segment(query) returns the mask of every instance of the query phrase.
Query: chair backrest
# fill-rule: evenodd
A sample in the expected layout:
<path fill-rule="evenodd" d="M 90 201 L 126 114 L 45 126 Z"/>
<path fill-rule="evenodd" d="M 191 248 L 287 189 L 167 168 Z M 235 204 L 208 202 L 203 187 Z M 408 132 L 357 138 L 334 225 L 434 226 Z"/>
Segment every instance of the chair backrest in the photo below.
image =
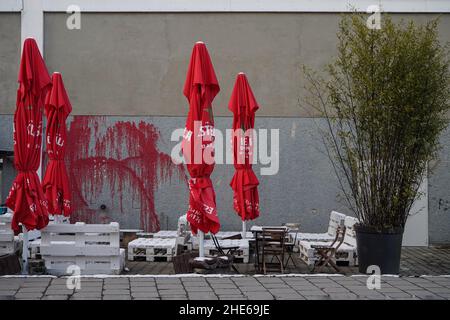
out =
<path fill-rule="evenodd" d="M 346 216 L 344 224 L 346 229 L 345 237 L 344 239 L 344 243 L 345 243 L 352 246 L 356 246 L 356 234 L 355 230 L 354 225 L 359 222 L 357 218 L 348 216 Z"/>
<path fill-rule="evenodd" d="M 284 226 L 288 228 L 290 236 L 289 237 L 289 241 L 293 240 L 291 241 L 295 244 L 297 240 L 297 236 L 299 232 L 300 228 L 300 223 L 285 223 Z M 295 233 L 295 235 L 293 239 L 292 237 L 292 233 Z"/>
<path fill-rule="evenodd" d="M 343 214 L 336 211 L 332 211 L 330 214 L 330 218 L 329 222 L 328 231 L 327 233 L 331 236 L 335 236 L 337 227 L 343 223 L 345 219 L 346 215 Z"/>
<path fill-rule="evenodd" d="M 337 227 L 334 241 L 332 242 L 331 247 L 332 247 L 336 250 L 341 246 L 344 241 L 346 232 L 346 227 L 342 224 Z"/>
<path fill-rule="evenodd" d="M 262 236 L 263 246 L 269 245 L 273 247 L 274 246 L 278 246 L 282 248 L 284 247 L 285 240 L 286 236 L 286 228 L 273 228 L 275 227 L 265 228 L 263 226 L 262 231 Z"/>

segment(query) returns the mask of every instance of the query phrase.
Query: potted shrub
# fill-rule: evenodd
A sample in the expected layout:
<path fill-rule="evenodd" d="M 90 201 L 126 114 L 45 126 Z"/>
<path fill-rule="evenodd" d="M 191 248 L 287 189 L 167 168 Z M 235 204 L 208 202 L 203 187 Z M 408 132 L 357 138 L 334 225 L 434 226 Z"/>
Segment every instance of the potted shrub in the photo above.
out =
<path fill-rule="evenodd" d="M 320 126 L 326 147 L 346 202 L 360 222 L 355 228 L 360 272 L 366 273 L 368 265 L 378 265 L 383 274 L 398 274 L 403 231 L 413 202 L 420 195 L 418 191 L 429 161 L 437 157 L 440 133 L 446 128 L 449 108 L 449 64 L 447 47 L 439 44 L 437 32 L 437 20 L 418 27 L 412 22 L 394 23 L 390 17 L 383 15 L 381 29 L 371 29 L 366 26 L 365 15 L 353 14 L 342 18 L 339 26 L 337 56 L 325 69 L 325 76 L 304 69 L 310 94 L 306 102 L 320 111 L 324 119 L 325 128 Z"/>

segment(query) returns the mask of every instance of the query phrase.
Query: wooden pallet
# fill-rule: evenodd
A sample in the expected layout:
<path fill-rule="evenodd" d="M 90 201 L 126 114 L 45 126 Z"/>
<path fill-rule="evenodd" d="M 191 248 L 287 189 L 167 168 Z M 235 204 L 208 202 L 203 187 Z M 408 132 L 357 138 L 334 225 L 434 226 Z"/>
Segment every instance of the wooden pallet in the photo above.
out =
<path fill-rule="evenodd" d="M 175 255 L 175 249 L 177 240 L 174 238 L 139 238 L 132 241 L 128 244 L 128 260 L 131 261 L 139 260 L 154 261 L 171 261 L 173 256 Z"/>
<path fill-rule="evenodd" d="M 231 247 L 240 247 L 233 253 L 235 262 L 249 263 L 249 243 L 248 239 L 244 239 L 234 240 L 225 239 L 223 240 L 218 240 L 219 244 L 222 248 Z M 206 240 L 204 245 L 205 251 L 205 256 L 216 256 L 219 254 L 218 250 L 214 244 L 213 240 Z"/>
<path fill-rule="evenodd" d="M 125 250 L 120 250 L 119 224 L 115 222 L 108 224 L 87 224 L 79 222 L 75 224 L 49 224 L 45 229 L 41 230 L 42 235 L 39 250 L 42 257 L 45 261 L 45 265 L 48 273 L 56 275 L 62 275 L 67 274 L 67 268 L 72 265 L 79 266 L 81 274 L 118 274 L 122 271 Z"/>
<path fill-rule="evenodd" d="M 11 228 L 12 214 L 8 213 L 0 216 L 0 255 L 3 255 L 15 253 L 17 246 L 15 242 L 14 232 Z"/>

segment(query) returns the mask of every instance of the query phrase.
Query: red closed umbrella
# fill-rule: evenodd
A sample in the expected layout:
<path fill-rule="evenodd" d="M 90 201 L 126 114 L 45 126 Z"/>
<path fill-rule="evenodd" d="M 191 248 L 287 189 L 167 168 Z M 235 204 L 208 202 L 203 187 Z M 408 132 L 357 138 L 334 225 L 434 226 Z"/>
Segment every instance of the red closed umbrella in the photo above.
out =
<path fill-rule="evenodd" d="M 234 209 L 241 218 L 243 222 L 257 218 L 259 215 L 259 197 L 257 188 L 259 182 L 252 169 L 253 149 L 253 130 L 248 129 L 254 129 L 255 113 L 259 107 L 245 74 L 239 73 L 236 80 L 229 104 L 229 108 L 233 113 L 233 127 L 234 133 L 232 142 L 233 146 L 234 164 L 236 171 L 230 184 L 234 192 Z M 245 233 L 245 222 L 243 228 Z"/>
<path fill-rule="evenodd" d="M 187 212 L 187 218 L 195 235 L 197 231 L 217 233 L 220 228 L 220 223 L 217 215 L 215 194 L 210 176 L 214 168 L 214 147 L 213 143 L 214 137 L 214 123 L 212 107 L 212 101 L 220 90 L 211 60 L 204 42 L 197 42 L 193 48 L 183 92 L 189 102 L 189 111 L 186 123 L 182 144 L 183 155 L 186 161 L 188 170 L 191 177 L 189 184 L 190 193 L 189 208 Z"/>
<path fill-rule="evenodd" d="M 69 216 L 71 212 L 71 195 L 66 167 L 64 162 L 65 146 L 67 139 L 66 120 L 72 109 L 68 96 L 65 89 L 61 74 L 55 72 L 52 76 L 52 88 L 49 92 L 45 100 L 45 111 L 47 118 L 46 144 L 49 161 L 42 184 L 45 195 L 48 201 L 48 210 L 50 214 Z"/>
<path fill-rule="evenodd" d="M 14 211 L 12 222 L 12 227 L 15 231 L 19 230 L 19 223 L 23 224 L 27 230 L 41 229 L 48 224 L 48 218 L 47 203 L 37 173 L 40 164 L 42 137 L 42 118 L 45 95 L 51 87 L 51 80 L 44 62 L 37 45 L 34 39 L 28 38 L 24 43 L 18 78 L 19 86 L 17 91 L 16 110 L 14 116 L 14 163 L 18 172 L 6 201 L 7 206 Z"/>

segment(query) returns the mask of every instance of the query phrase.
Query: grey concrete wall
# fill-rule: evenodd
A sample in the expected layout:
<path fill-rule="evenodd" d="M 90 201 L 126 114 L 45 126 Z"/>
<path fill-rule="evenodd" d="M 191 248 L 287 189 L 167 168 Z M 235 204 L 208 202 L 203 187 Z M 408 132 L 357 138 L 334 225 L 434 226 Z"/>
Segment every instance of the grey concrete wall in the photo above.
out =
<path fill-rule="evenodd" d="M 432 244 L 450 244 L 450 127 L 448 127 L 441 137 L 441 142 L 442 148 L 439 154 L 438 160 L 430 164 L 430 173 L 428 182 L 429 200 L 429 239 Z"/>
<path fill-rule="evenodd" d="M 12 113 L 15 107 L 17 84 L 17 80 L 18 64 L 20 60 L 21 37 L 20 34 L 20 13 L 0 13 L 0 113 Z M 3 139 L 3 134 L 0 138 Z"/>
<path fill-rule="evenodd" d="M 226 106 L 235 76 L 240 71 L 246 72 L 262 105 L 261 116 L 285 116 L 308 117 L 314 114 L 313 110 L 298 106 L 298 99 L 303 96 L 304 81 L 299 70 L 303 63 L 314 68 L 321 68 L 335 54 L 336 37 L 339 15 L 330 13 L 144 13 L 116 13 L 112 14 L 96 13 L 83 13 L 81 17 L 81 30 L 68 30 L 65 26 L 67 15 L 60 13 L 45 13 L 45 57 L 50 70 L 56 70 L 63 73 L 74 104 L 76 114 L 93 115 L 167 115 L 182 116 L 184 111 L 185 101 L 181 91 L 193 43 L 198 40 L 205 41 L 210 51 L 222 90 L 216 99 L 217 115 L 229 116 Z M 441 16 L 441 35 L 443 40 L 450 41 L 450 14 Z M 394 15 L 399 18 L 412 18 L 421 23 L 438 15 L 419 15 Z M 13 109 L 0 109 L 0 113 L 11 113 Z"/>
<path fill-rule="evenodd" d="M 135 182 L 128 174 L 130 170 L 139 175 L 142 169 L 126 160 L 131 157 L 147 159 L 141 152 L 144 148 L 151 149 L 152 145 L 135 138 L 135 134 L 128 130 L 129 135 L 120 140 L 116 134 L 124 133 L 117 126 L 125 123 L 145 135 L 144 124 L 154 127 L 158 135 L 156 147 L 162 155 L 169 155 L 176 142 L 170 142 L 172 130 L 184 127 L 185 117 L 78 117 L 68 119 L 70 149 L 68 153 L 67 165 L 72 185 L 75 204 L 80 216 L 87 213 L 84 217 L 93 222 L 120 221 L 122 228 L 135 228 L 140 226 L 141 205 L 137 198 L 139 192 L 148 193 L 151 197 L 162 229 L 174 229 L 179 216 L 185 213 L 188 205 L 188 191 L 185 178 L 186 171 L 178 172 L 174 165 L 169 164 L 162 168 L 160 159 L 154 162 L 159 164 L 155 171 L 157 175 L 156 182 L 146 180 L 146 175 L 142 174 L 142 181 Z M 326 230 L 330 211 L 336 209 L 349 214 L 344 205 L 338 201 L 337 196 L 339 192 L 333 171 L 327 159 L 319 148 L 317 127 L 321 120 L 291 118 L 259 118 L 256 122 L 256 128 L 280 129 L 280 166 L 278 174 L 271 176 L 260 176 L 260 166 L 256 165 L 254 169 L 260 181 L 260 199 L 261 215 L 257 223 L 276 226 L 282 222 L 300 222 L 303 229 L 313 232 L 321 232 Z M 233 165 L 217 164 L 212 177 L 217 197 L 217 206 L 223 230 L 238 230 L 242 227 L 240 220 L 233 211 L 232 203 L 233 195 L 229 184 L 235 171 Z M 102 157 L 108 162 L 122 161 L 122 169 L 107 165 L 98 167 L 97 171 L 83 171 L 93 163 L 90 159 Z M 232 119 L 228 117 L 216 117 L 216 127 L 222 131 L 231 126 Z M 1 127 L 11 129 L 12 117 L 1 116 L 0 121 Z M 158 173 L 164 171 L 174 170 L 168 179 Z M 92 178 L 96 173 L 102 176 L 99 182 Z M 99 209 L 101 204 L 105 204 L 108 210 L 104 211 Z M 7 175 L 13 177 L 12 167 L 8 169 Z M 120 176 L 124 178 L 122 188 L 119 185 Z M 129 150 L 136 150 L 130 144 L 137 145 L 137 154 Z M 150 183 L 145 188 L 141 188 L 141 183 Z M 76 175 L 83 175 L 80 183 Z M 89 133 L 80 137 L 80 131 Z M 97 188 L 92 189 L 91 184 L 96 184 Z M 99 145 L 106 146 L 106 152 Z"/>

